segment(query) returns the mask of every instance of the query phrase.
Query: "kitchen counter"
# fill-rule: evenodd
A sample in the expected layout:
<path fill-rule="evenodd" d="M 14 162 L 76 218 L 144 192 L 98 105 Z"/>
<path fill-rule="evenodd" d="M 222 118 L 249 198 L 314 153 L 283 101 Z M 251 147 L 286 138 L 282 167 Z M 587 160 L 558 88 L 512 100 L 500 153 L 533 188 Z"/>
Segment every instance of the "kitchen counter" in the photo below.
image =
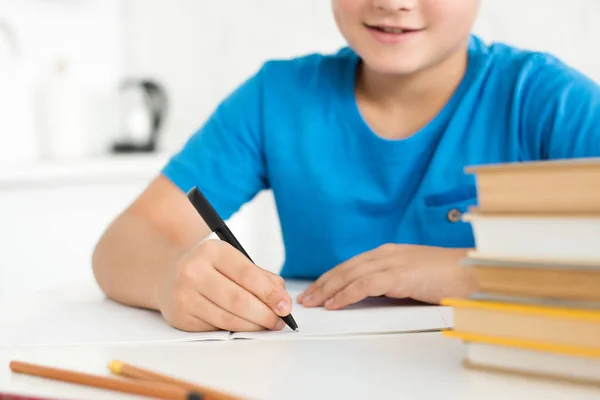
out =
<path fill-rule="evenodd" d="M 95 183 L 104 181 L 113 182 L 120 182 L 127 180 L 150 179 L 157 174 L 169 159 L 169 154 L 157 154 L 119 155 L 110 155 L 80 160 L 58 161 L 54 162 L 50 161 L 26 164 L 0 164 L 0 190 L 4 189 L 49 186 Z"/>

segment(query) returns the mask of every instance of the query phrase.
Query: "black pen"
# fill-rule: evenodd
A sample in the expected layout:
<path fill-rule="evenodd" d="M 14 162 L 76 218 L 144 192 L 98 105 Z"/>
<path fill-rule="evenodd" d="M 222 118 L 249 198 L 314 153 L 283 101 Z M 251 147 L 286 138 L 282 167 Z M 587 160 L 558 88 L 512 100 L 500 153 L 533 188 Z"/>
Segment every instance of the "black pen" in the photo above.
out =
<path fill-rule="evenodd" d="M 222 219 L 206 198 L 197 187 L 193 187 L 187 194 L 189 200 L 208 226 L 220 239 L 230 244 L 231 245 L 243 254 L 253 263 L 254 263 Z M 293 330 L 298 332 L 298 327 L 294 319 L 291 314 L 280 318 Z"/>

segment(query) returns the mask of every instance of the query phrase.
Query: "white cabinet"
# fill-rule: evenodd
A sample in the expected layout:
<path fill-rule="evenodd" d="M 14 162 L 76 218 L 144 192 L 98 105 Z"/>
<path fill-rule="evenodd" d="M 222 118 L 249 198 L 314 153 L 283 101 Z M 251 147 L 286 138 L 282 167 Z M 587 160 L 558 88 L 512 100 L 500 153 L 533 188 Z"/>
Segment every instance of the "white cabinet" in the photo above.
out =
<path fill-rule="evenodd" d="M 153 177 L 157 175 L 168 157 L 137 156 L 105 159 L 89 162 L 15 169 L 0 171 L 0 298 L 27 291 L 36 291 L 54 288 L 92 277 L 91 257 L 94 246 L 107 225 L 142 191 Z M 273 199 L 270 192 L 263 192 L 228 221 L 233 231 L 257 264 L 277 272 L 284 256 Z"/>
<path fill-rule="evenodd" d="M 140 159 L 127 158 L 107 159 L 90 162 L 23 168 L 7 168 L 0 173 L 0 296 L 10 295 L 18 292 L 43 290 L 91 277 L 91 256 L 94 245 L 109 222 L 137 196 L 160 169 L 163 159 L 157 158 L 140 157 Z"/>

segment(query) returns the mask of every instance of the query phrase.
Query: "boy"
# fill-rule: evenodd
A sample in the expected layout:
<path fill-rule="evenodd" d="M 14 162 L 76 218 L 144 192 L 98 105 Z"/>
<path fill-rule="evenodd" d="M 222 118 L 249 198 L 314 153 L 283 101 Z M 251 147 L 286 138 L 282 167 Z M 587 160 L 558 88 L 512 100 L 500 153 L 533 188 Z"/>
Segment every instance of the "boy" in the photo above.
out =
<path fill-rule="evenodd" d="M 312 55 L 286 61 L 270 61 L 219 105 L 215 112 L 133 204 L 114 221 L 98 243 L 92 262 L 99 285 L 110 297 L 125 304 L 158 309 L 171 325 L 186 331 L 282 329 L 281 317 L 290 313 L 292 303 L 281 278 L 251 264 L 243 255 L 223 241 L 202 241 L 211 232 L 188 202 L 185 192 L 197 185 L 225 220 L 263 188 L 274 190 L 287 255 L 281 276 L 319 279 L 297 299 L 304 306 L 338 309 L 369 296 L 408 297 L 435 304 L 444 296 L 465 296 L 477 288 L 474 278 L 458 262 L 474 244 L 469 225 L 460 221 L 460 214 L 476 202 L 474 180 L 462 171 L 466 165 L 529 160 L 600 156 L 600 88 L 596 83 L 548 55 L 518 50 L 501 44 L 489 46 L 470 34 L 480 1 L 398 0 L 331 0 L 336 23 L 350 46 L 333 55 Z"/>

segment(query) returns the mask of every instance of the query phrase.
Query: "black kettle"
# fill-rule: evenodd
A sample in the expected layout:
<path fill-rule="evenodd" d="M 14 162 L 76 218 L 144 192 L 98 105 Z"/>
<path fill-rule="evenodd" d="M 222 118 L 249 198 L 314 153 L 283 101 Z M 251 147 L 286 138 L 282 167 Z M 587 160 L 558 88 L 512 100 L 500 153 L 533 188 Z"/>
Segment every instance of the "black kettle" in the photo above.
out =
<path fill-rule="evenodd" d="M 147 79 L 126 79 L 120 87 L 120 113 L 121 139 L 112 145 L 113 153 L 147 153 L 156 151 L 158 138 L 164 125 L 167 109 L 168 98 L 164 86 L 155 80 Z"/>

